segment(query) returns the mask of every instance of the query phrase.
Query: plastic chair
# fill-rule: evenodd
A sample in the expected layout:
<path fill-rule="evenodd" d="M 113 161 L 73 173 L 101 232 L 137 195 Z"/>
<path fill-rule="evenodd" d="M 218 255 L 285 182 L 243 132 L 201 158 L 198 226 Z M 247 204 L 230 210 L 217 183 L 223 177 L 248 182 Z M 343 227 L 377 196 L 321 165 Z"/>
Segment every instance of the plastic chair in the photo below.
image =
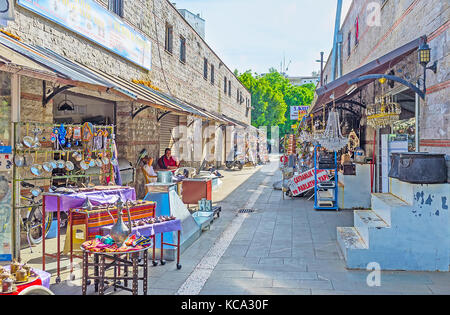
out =
<path fill-rule="evenodd" d="M 26 295 L 47 296 L 50 296 L 55 295 L 54 293 L 45 287 L 41 286 L 33 286 L 25 289 L 18 294 L 19 296 Z"/>

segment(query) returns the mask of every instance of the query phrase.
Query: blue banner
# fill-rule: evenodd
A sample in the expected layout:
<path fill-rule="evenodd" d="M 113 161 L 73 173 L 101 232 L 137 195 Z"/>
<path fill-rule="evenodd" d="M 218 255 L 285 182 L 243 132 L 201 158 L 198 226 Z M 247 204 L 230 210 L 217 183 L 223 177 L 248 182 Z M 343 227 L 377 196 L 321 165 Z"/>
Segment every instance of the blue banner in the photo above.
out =
<path fill-rule="evenodd" d="M 117 16 L 109 11 L 93 0 L 18 0 L 18 4 L 50 20 L 83 36 L 122 57 L 148 70 L 151 70 L 151 42 L 147 37 L 140 33 L 124 22 Z"/>

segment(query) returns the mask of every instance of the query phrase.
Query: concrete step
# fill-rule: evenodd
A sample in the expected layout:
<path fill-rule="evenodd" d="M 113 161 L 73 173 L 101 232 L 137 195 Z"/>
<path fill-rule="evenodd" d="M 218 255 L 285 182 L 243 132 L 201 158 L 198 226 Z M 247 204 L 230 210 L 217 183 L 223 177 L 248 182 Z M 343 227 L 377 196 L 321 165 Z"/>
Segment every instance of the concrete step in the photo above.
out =
<path fill-rule="evenodd" d="M 414 204 L 414 195 L 415 187 L 416 185 L 400 181 L 401 180 L 395 179 L 390 179 L 390 193 L 409 204 L 412 205 Z"/>
<path fill-rule="evenodd" d="M 408 204 L 394 195 L 389 193 L 385 194 L 380 193 L 372 194 L 372 210 L 390 226 L 392 225 L 392 212 L 400 208 L 409 206 Z"/>
<path fill-rule="evenodd" d="M 359 250 L 367 250 L 368 246 L 367 245 L 362 238 L 355 227 L 337 227 L 337 240 L 339 245 L 346 260 L 348 260 L 350 255 L 352 251 Z"/>
<path fill-rule="evenodd" d="M 389 228 L 390 226 L 379 216 L 375 212 L 371 210 L 366 211 L 360 210 L 354 212 L 354 219 L 355 227 L 361 237 L 368 247 L 370 247 L 370 236 L 371 230 L 378 229 Z"/>

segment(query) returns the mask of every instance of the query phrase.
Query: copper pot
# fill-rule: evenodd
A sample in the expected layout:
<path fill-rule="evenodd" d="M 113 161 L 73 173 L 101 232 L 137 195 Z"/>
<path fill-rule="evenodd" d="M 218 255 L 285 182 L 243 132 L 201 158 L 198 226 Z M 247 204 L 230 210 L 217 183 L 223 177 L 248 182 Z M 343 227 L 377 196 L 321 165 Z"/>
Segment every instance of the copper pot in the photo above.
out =
<path fill-rule="evenodd" d="M 29 277 L 28 274 L 27 270 L 23 269 L 21 269 L 16 272 L 16 281 L 19 282 L 27 282 Z"/>

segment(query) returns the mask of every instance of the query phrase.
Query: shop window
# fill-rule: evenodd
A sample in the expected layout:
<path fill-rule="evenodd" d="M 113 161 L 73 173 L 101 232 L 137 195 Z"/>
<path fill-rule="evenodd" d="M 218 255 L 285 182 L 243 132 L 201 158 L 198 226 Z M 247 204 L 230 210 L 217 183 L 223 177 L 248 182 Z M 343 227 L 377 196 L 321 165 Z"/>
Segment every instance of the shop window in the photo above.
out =
<path fill-rule="evenodd" d="M 173 51 L 173 26 L 167 24 L 166 26 L 165 37 L 165 50 L 170 53 L 174 52 Z"/>
<path fill-rule="evenodd" d="M 204 79 L 207 80 L 208 78 L 208 62 L 207 58 L 204 58 Z"/>
<path fill-rule="evenodd" d="M 348 50 L 347 53 L 348 51 L 348 56 L 352 55 L 351 54 L 351 37 L 352 35 L 350 31 L 348 34 L 348 41 L 347 45 Z"/>
<path fill-rule="evenodd" d="M 109 0 L 108 5 L 108 9 L 112 12 L 123 18 L 124 16 L 123 4 L 123 0 Z"/>
<path fill-rule="evenodd" d="M 214 85 L 215 83 L 215 70 L 214 65 L 211 64 L 211 84 Z"/>
<path fill-rule="evenodd" d="M 182 63 L 186 63 L 186 39 L 182 36 L 180 36 L 180 60 Z"/>

